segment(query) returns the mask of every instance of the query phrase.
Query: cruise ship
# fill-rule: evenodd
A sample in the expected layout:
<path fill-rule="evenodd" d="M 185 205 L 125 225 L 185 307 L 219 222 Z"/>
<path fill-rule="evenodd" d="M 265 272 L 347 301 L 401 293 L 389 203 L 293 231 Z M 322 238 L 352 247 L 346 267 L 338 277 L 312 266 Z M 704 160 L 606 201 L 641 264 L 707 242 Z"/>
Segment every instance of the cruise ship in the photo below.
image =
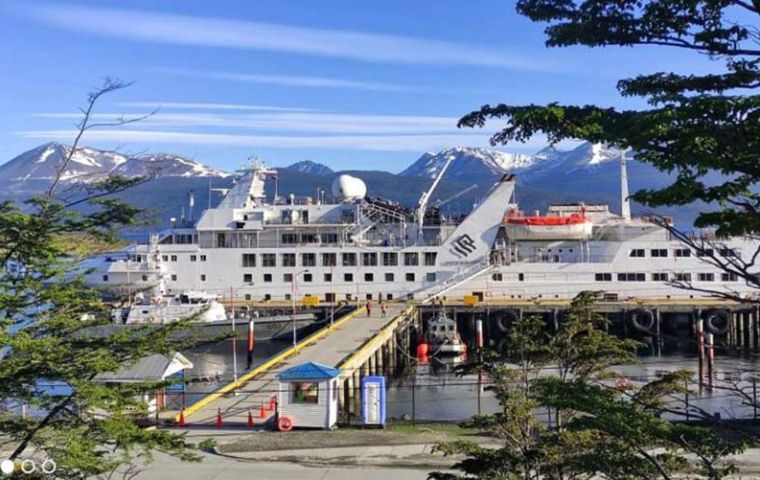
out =
<path fill-rule="evenodd" d="M 481 300 L 491 298 L 569 298 L 584 290 L 602 291 L 614 298 L 686 298 L 707 294 L 677 287 L 674 282 L 690 283 L 700 290 L 719 290 L 749 296 L 757 293 L 737 277 L 723 272 L 704 260 L 706 256 L 751 254 L 759 245 L 744 239 L 727 239 L 719 249 L 692 250 L 670 237 L 668 229 L 652 219 L 631 217 L 624 163 L 621 159 L 622 212 L 614 215 L 606 205 L 554 205 L 544 214 L 525 215 L 513 201 L 516 177 L 505 173 L 465 217 L 445 218 L 427 203 L 446 170 L 446 164 L 414 209 L 370 196 L 361 179 L 342 174 L 333 181 L 333 200 L 277 195 L 277 170 L 258 162 L 241 174 L 216 207 L 204 210 L 198 219 L 150 236 L 150 242 L 88 259 L 86 281 L 96 287 L 147 291 L 156 298 L 175 297 L 192 290 L 239 301 L 293 301 L 311 297 L 314 302 L 419 300 L 470 296 Z M 275 187 L 275 194 L 270 201 L 266 189 Z"/>

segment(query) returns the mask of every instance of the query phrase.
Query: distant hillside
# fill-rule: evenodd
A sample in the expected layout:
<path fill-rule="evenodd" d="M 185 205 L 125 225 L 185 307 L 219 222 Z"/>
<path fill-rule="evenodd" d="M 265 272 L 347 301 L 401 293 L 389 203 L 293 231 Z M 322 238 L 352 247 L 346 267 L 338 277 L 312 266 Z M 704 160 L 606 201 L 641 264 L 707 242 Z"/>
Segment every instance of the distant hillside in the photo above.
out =
<path fill-rule="evenodd" d="M 298 171 L 304 173 L 308 173 L 314 175 L 322 176 L 326 175 L 330 175 L 334 173 L 332 169 L 325 165 L 320 163 L 314 162 L 310 160 L 304 160 L 292 164 L 285 168 Z"/>

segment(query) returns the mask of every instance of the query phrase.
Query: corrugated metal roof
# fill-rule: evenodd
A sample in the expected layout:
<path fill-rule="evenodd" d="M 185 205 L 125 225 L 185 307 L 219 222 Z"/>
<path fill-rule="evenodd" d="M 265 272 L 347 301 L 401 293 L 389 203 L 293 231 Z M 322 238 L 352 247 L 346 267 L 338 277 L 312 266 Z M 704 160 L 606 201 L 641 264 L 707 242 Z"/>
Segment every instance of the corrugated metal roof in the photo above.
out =
<path fill-rule="evenodd" d="M 314 380 L 329 379 L 337 377 L 340 375 L 340 370 L 329 366 L 314 362 L 307 362 L 293 367 L 280 373 L 278 377 L 281 380 L 291 380 L 295 379 Z"/>
<path fill-rule="evenodd" d="M 163 380 L 166 376 L 172 373 L 168 370 L 179 370 L 185 368 L 192 368 L 192 363 L 187 360 L 182 354 L 176 353 L 171 359 L 162 354 L 157 354 L 146 357 L 140 360 L 135 364 L 128 368 L 115 372 L 103 373 L 96 376 L 94 381 L 118 383 L 145 382 L 158 381 Z M 180 363 L 170 369 L 173 363 Z"/>

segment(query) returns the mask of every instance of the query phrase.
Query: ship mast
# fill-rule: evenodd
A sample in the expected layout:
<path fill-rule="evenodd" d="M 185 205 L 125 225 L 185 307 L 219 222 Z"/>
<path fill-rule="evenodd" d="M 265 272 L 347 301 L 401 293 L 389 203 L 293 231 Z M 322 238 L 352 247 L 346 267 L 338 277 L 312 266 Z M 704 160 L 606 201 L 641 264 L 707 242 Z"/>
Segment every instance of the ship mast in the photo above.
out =
<path fill-rule="evenodd" d="M 620 186 L 621 202 L 621 217 L 627 221 L 631 219 L 629 191 L 625 149 L 622 149 L 620 153 L 620 180 L 621 184 Z"/>

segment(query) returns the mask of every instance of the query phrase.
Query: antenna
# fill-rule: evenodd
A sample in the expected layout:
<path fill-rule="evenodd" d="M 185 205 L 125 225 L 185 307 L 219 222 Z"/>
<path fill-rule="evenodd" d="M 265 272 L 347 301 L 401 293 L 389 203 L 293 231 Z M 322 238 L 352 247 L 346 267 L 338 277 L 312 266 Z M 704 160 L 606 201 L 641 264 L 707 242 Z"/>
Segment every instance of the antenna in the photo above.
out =
<path fill-rule="evenodd" d="M 630 220 L 631 218 L 629 191 L 627 169 L 626 158 L 625 154 L 627 150 L 622 149 L 620 153 L 620 177 L 621 187 L 620 191 L 621 197 L 621 217 L 625 220 Z"/>

